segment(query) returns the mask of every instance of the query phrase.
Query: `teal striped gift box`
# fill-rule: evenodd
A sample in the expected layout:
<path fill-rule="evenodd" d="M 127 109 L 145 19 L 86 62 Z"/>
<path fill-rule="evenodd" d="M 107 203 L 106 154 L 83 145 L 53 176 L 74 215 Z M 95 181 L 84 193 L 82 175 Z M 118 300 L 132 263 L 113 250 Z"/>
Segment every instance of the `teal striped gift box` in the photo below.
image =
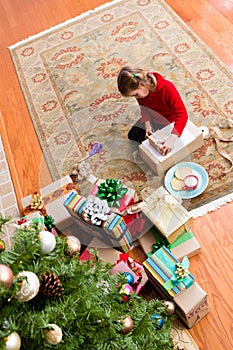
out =
<path fill-rule="evenodd" d="M 101 227 L 90 224 L 85 222 L 83 218 L 83 210 L 87 203 L 87 199 L 79 194 L 75 191 L 72 191 L 65 201 L 64 205 L 69 212 L 76 221 L 80 225 L 86 224 L 86 228 L 89 232 L 89 233 L 105 242 L 109 246 L 118 248 L 126 253 L 131 249 L 133 243 L 131 234 L 126 225 L 122 216 L 111 212 L 107 215 L 107 220 L 103 222 Z"/>
<path fill-rule="evenodd" d="M 177 278 L 176 273 L 177 267 L 182 265 L 178 259 L 164 246 L 158 250 L 147 259 L 143 264 L 149 276 L 152 280 L 152 282 L 156 282 L 160 286 L 162 286 L 165 291 L 169 293 L 170 296 L 174 297 L 184 290 L 188 288 L 194 283 L 195 277 L 185 268 L 186 272 L 183 278 Z"/>

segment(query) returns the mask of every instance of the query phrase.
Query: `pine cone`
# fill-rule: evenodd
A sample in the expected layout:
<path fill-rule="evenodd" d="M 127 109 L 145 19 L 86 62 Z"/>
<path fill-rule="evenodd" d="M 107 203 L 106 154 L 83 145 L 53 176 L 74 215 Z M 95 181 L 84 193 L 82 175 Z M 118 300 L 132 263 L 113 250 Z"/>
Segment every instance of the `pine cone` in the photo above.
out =
<path fill-rule="evenodd" d="M 40 275 L 40 288 L 39 293 L 44 296 L 51 299 L 56 299 L 60 297 L 61 297 L 62 293 L 64 290 L 61 283 L 59 279 L 55 274 L 48 271 Z"/>

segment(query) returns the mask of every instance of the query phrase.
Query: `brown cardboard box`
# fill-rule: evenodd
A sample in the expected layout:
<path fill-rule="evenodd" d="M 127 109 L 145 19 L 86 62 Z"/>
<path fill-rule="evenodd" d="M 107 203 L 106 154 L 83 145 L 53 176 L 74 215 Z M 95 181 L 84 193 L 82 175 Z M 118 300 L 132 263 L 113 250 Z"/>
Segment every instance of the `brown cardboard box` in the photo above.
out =
<path fill-rule="evenodd" d="M 194 125 L 189 119 L 181 137 L 177 141 L 175 147 L 168 155 L 162 156 L 151 144 L 148 139 L 143 142 L 139 147 L 139 152 L 142 158 L 147 165 L 158 175 L 162 175 L 168 169 L 188 156 L 203 145 L 203 135 L 199 128 Z M 159 141 L 164 140 L 170 133 L 173 127 L 173 123 L 160 130 L 152 134 Z"/>

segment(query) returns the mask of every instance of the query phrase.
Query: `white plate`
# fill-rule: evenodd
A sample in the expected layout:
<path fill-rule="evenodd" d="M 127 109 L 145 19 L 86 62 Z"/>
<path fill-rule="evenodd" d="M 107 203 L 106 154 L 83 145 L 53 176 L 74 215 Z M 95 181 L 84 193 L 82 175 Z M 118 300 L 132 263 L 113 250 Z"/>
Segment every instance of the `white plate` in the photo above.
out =
<path fill-rule="evenodd" d="M 189 162 L 182 162 L 175 165 L 167 171 L 166 175 L 165 176 L 164 183 L 166 188 L 172 195 L 177 196 L 183 199 L 188 199 L 196 197 L 199 195 L 207 188 L 209 180 L 208 174 L 204 168 L 198 164 L 197 163 Z M 177 168 L 181 168 L 179 167 L 188 167 L 192 169 L 192 173 L 198 177 L 198 185 L 196 189 L 195 190 L 177 191 L 173 190 L 172 185 L 171 187 L 171 182 L 174 177 L 175 172 Z"/>

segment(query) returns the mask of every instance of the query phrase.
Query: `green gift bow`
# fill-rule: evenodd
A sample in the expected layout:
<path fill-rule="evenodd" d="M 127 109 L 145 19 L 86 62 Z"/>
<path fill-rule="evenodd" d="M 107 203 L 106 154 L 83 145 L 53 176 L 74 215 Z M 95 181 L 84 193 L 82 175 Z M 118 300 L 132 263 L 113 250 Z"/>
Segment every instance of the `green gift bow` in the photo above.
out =
<path fill-rule="evenodd" d="M 51 232 L 52 228 L 56 227 L 55 226 L 54 219 L 53 220 L 52 216 L 46 215 L 44 218 L 44 222 L 47 229 Z"/>
<path fill-rule="evenodd" d="M 124 195 L 128 190 L 127 188 L 123 188 L 120 180 L 108 179 L 106 179 L 106 181 L 102 183 L 98 186 L 98 190 L 97 195 L 98 197 L 107 201 L 110 207 L 115 207 L 119 208 L 120 207 L 120 203 L 119 201 Z"/>

